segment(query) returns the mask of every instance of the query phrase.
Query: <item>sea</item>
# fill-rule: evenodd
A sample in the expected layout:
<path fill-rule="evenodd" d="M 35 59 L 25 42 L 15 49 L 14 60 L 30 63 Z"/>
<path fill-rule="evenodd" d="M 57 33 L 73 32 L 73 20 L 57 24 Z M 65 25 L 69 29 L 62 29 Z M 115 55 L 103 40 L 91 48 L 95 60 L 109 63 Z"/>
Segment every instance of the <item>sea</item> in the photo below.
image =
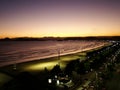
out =
<path fill-rule="evenodd" d="M 88 40 L 90 41 L 84 40 L 70 40 L 66 41 L 0 41 L 0 67 L 11 64 L 19 63 L 24 62 L 30 61 L 43 59 L 46 58 L 58 56 L 58 54 L 60 55 L 64 55 L 74 53 L 81 52 L 87 50 L 88 50 L 105 45 L 106 43 L 102 41 L 95 41 L 97 40 L 92 41 Z"/>

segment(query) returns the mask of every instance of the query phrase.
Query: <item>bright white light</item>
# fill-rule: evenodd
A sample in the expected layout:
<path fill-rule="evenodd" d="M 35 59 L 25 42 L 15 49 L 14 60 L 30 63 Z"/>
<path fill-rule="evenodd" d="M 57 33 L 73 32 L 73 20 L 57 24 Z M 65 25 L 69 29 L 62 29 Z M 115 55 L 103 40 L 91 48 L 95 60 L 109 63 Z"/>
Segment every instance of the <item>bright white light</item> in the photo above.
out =
<path fill-rule="evenodd" d="M 48 79 L 48 83 L 52 83 L 52 79 Z"/>
<path fill-rule="evenodd" d="M 57 81 L 57 85 L 61 84 L 60 83 L 58 79 Z"/>
<path fill-rule="evenodd" d="M 57 75 L 55 75 L 55 78 L 57 78 Z"/>

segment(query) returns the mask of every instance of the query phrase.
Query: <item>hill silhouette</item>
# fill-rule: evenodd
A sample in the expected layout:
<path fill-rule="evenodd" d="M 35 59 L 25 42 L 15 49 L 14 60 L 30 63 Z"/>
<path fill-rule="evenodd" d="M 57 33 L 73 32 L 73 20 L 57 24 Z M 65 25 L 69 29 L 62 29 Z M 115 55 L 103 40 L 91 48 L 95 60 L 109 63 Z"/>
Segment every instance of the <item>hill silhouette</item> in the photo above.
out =
<path fill-rule="evenodd" d="M 66 40 L 120 40 L 120 36 L 90 36 L 86 37 L 43 37 L 39 38 L 29 37 L 25 37 L 11 38 L 7 37 L 2 39 L 0 39 L 0 41 L 41 41 L 54 40 L 52 41 L 57 40 L 57 41 Z"/>

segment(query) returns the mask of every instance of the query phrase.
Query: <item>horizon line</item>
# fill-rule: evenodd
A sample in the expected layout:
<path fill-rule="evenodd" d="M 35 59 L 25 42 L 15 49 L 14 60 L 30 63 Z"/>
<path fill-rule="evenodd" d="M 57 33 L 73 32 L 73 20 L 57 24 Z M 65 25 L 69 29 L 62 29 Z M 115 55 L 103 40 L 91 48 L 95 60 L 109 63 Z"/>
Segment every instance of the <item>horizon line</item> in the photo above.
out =
<path fill-rule="evenodd" d="M 104 36 L 65 36 L 67 37 L 63 36 L 49 36 L 37 37 L 24 36 L 18 37 L 6 37 L 0 38 L 1 39 L 5 39 L 6 38 L 10 39 L 21 38 L 80 38 L 93 37 L 120 37 L 120 35 L 112 35 L 106 36 L 108 35 Z"/>

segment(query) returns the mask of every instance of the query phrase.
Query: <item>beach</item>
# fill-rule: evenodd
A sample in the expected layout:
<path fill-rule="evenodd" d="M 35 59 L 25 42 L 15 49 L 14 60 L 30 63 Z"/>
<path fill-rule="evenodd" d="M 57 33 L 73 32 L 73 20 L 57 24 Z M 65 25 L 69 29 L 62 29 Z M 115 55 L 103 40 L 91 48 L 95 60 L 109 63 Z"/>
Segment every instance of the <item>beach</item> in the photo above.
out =
<path fill-rule="evenodd" d="M 103 46 L 106 44 L 107 44 L 107 42 L 99 41 L 87 41 L 83 40 L 79 41 L 75 40 L 77 41 L 69 40 L 71 41 L 26 41 L 28 42 L 22 41 L 18 41 L 4 42 L 0 42 L 0 67 L 16 63 L 20 63 L 25 62 L 37 60 L 48 58 L 55 57 L 59 55 L 57 54 L 63 55 L 72 54 L 76 53 L 81 52 L 92 49 Z"/>
<path fill-rule="evenodd" d="M 5 53 L 8 55 L 8 53 L 12 55 L 10 56 L 13 57 L 15 53 L 16 56 L 17 58 L 17 55 L 25 55 L 22 57 L 22 56 L 17 59 L 18 58 L 11 60 L 12 59 L 6 57 L 6 61 L 5 62 L 1 62 L 0 65 L 1 66 L 0 70 L 4 71 L 9 73 L 14 71 L 14 67 L 17 71 L 18 72 L 26 71 L 31 72 L 36 72 L 43 71 L 46 67 L 49 70 L 53 68 L 56 64 L 60 63 L 62 69 L 63 68 L 64 68 L 69 61 L 78 59 L 83 60 L 86 58 L 86 52 L 89 51 L 98 49 L 105 46 L 109 44 L 108 42 L 98 41 L 43 41 L 23 42 L 19 41 L 21 42 L 14 42 L 14 46 L 12 41 L 11 44 L 12 42 L 10 49 L 12 46 L 13 50 L 17 48 L 18 49 L 13 52 L 10 53 L 10 52 Z M 39 51 L 34 54 L 35 51 Z M 7 46 L 5 47 L 9 47 L 11 45 Z M 46 52 L 42 52 L 45 50 Z M 30 55 L 32 56 L 34 57 L 30 57 Z M 8 42 L 4 42 L 7 43 L 8 45 Z M 27 58 L 22 58 L 24 57 L 26 57 Z M 47 52 L 48 50 L 50 52 Z M 58 49 L 59 47 L 59 51 Z M 14 47 L 15 46 L 17 47 Z M 1 51 L 2 53 L 2 50 Z M 31 53 L 33 54 L 30 54 Z M 40 54 L 37 54 L 38 53 Z"/>

